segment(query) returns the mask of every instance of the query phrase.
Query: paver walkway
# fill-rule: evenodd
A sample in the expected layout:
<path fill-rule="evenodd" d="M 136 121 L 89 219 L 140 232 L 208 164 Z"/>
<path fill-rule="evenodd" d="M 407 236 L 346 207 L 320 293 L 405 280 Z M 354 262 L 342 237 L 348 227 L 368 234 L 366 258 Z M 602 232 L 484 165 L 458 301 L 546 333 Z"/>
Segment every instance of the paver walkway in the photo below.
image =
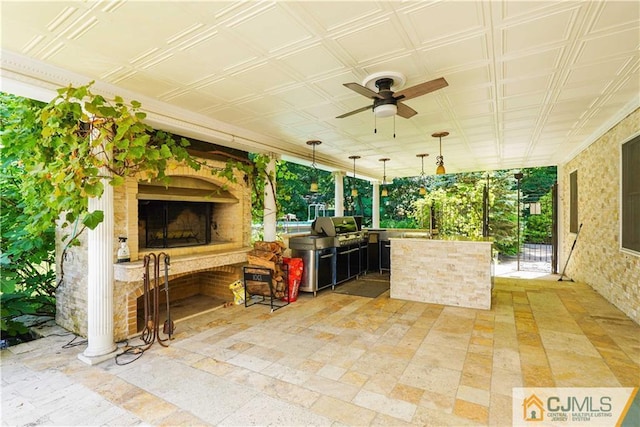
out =
<path fill-rule="evenodd" d="M 267 306 L 222 308 L 178 323 L 175 339 L 167 349 L 156 344 L 135 362 L 121 367 L 112 360 L 90 367 L 76 358 L 85 347 L 62 348 L 73 336 L 51 336 L 2 350 L 2 425 L 336 425 L 511 425 L 511 388 L 525 386 L 565 387 L 640 386 L 640 327 L 586 285 L 559 281 L 551 275 L 547 280 L 496 279 L 492 310 L 486 311 L 393 300 L 385 293 L 374 299 L 322 291 L 315 298 L 303 293 L 298 301 L 271 314 Z"/>

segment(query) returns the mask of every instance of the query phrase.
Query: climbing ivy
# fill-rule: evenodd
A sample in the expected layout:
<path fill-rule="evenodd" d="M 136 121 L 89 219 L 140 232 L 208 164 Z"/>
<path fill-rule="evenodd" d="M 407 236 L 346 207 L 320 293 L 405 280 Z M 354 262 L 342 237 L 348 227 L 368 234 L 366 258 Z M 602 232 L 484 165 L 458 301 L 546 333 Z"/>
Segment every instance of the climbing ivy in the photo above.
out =
<path fill-rule="evenodd" d="M 167 170 L 181 164 L 196 170 L 206 167 L 215 175 L 235 183 L 238 170 L 247 185 L 253 188 L 254 206 L 263 206 L 264 183 L 274 181 L 266 172 L 269 156 L 255 155 L 242 159 L 222 152 L 228 158 L 223 168 L 212 167 L 205 161 L 192 156 L 188 152 L 189 141 L 166 132 L 155 130 L 144 122 L 146 115 L 137 101 L 126 102 L 120 95 L 110 99 L 92 92 L 92 83 L 78 87 L 69 86 L 58 90 L 55 98 L 47 104 L 0 93 L 1 108 L 2 164 L 3 189 L 2 242 L 2 331 L 19 327 L 9 322 L 22 313 L 32 313 L 44 306 L 53 307 L 56 286 L 50 284 L 54 274 L 51 266 L 45 266 L 53 260 L 54 230 L 56 225 L 63 230 L 72 230 L 64 234 L 58 285 L 63 281 L 65 252 L 72 245 L 78 244 L 78 237 L 85 229 L 95 229 L 104 219 L 103 211 L 88 212 L 88 198 L 102 196 L 105 185 L 121 186 L 128 177 L 135 176 L 150 180 L 167 180 Z M 36 275 L 28 274 L 34 261 L 44 268 L 42 281 L 35 280 Z M 43 295 L 36 308 L 28 299 L 35 295 Z M 36 249 L 39 259 L 28 254 Z M 8 274 L 8 266 L 12 266 L 12 273 Z"/>
<path fill-rule="evenodd" d="M 90 84 L 76 88 L 71 86 L 58 90 L 58 96 L 45 106 L 39 113 L 25 118 L 21 125 L 22 129 L 39 129 L 38 133 L 25 140 L 11 138 L 3 144 L 8 153 L 20 158 L 22 166 L 28 175 L 23 181 L 22 188 L 26 210 L 31 216 L 31 222 L 25 226 L 30 233 L 35 234 L 48 228 L 56 220 L 62 229 L 78 222 L 84 226 L 93 229 L 103 220 L 103 212 L 87 212 L 88 197 L 100 197 L 104 191 L 104 182 L 114 186 L 123 184 L 126 177 L 138 174 L 149 179 L 163 179 L 167 168 L 172 161 L 185 162 L 196 170 L 201 166 L 192 160 L 185 148 L 189 143 L 184 139 L 176 141 L 169 133 L 154 130 L 143 122 L 147 114 L 140 111 L 140 102 L 132 101 L 129 106 L 117 95 L 112 101 L 92 93 Z"/>

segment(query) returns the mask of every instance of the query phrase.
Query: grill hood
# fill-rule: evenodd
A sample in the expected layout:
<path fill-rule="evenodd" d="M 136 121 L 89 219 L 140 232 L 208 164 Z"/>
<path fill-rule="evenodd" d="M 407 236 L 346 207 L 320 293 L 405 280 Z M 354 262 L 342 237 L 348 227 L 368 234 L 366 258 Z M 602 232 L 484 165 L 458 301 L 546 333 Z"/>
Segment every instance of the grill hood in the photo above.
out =
<path fill-rule="evenodd" d="M 313 226 L 313 231 L 315 234 L 333 237 L 343 234 L 353 233 L 359 231 L 359 228 L 355 218 L 351 216 L 346 216 L 344 217 L 320 217 L 315 220 Z"/>

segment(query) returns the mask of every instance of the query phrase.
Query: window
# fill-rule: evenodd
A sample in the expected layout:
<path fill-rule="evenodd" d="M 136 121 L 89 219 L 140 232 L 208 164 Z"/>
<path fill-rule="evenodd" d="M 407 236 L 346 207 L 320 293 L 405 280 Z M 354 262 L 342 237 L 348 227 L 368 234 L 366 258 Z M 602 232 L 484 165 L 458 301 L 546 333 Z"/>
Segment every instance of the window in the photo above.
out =
<path fill-rule="evenodd" d="M 578 233 L 578 182 L 577 171 L 575 171 L 570 174 L 570 232 L 574 233 Z"/>
<path fill-rule="evenodd" d="M 640 252 L 640 167 L 640 135 L 622 145 L 622 195 L 621 199 L 622 203 L 622 248 Z"/>

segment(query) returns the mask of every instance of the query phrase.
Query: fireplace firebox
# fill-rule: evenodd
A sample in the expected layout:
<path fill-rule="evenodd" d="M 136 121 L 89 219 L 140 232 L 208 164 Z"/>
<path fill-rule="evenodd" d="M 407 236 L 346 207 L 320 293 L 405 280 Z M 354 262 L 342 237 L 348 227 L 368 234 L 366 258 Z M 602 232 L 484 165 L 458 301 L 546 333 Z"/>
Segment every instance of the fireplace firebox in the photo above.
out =
<path fill-rule="evenodd" d="M 142 240 L 145 248 L 168 248 L 203 245 L 211 244 L 211 231 L 213 207 L 213 203 L 203 202 L 169 201 L 139 200 L 138 205 L 139 222 Z"/>

